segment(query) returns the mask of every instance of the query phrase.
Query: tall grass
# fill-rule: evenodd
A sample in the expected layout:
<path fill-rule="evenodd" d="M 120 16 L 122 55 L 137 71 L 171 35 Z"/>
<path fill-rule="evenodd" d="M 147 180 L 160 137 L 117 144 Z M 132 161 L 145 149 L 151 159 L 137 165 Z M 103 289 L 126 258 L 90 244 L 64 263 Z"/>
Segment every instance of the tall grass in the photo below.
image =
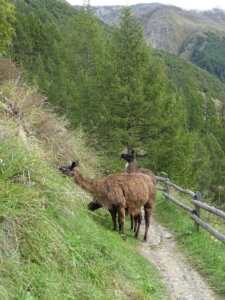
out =
<path fill-rule="evenodd" d="M 118 233 L 112 231 L 111 219 L 108 213 L 103 211 L 99 215 L 88 212 L 86 207 L 91 198 L 68 178 L 63 178 L 56 169 L 62 162 L 66 163 L 74 159 L 79 159 L 83 170 L 90 176 L 99 176 L 97 170 L 101 167 L 101 162 L 95 153 L 86 146 L 82 130 L 78 130 L 75 134 L 68 133 L 65 120 L 59 119 L 44 103 L 43 99 L 35 90 L 18 85 L 14 82 L 8 82 L 1 87 L 0 104 L 0 255 L 0 299 L 7 300 L 17 299 L 22 300 L 44 299 L 48 300 L 77 299 L 168 299 L 156 269 L 137 253 L 136 247 L 139 243 L 128 237 L 126 241 L 122 240 Z"/>
<path fill-rule="evenodd" d="M 218 294 L 225 295 L 225 245 L 216 239 L 201 227 L 198 233 L 194 232 L 194 222 L 190 218 L 188 212 L 172 203 L 171 201 L 165 200 L 161 193 L 158 193 L 158 199 L 155 211 L 155 215 L 159 221 L 173 231 L 176 237 L 178 243 L 182 251 L 186 254 L 188 259 L 206 278 L 210 284 Z M 179 199 L 176 193 L 175 197 Z"/>

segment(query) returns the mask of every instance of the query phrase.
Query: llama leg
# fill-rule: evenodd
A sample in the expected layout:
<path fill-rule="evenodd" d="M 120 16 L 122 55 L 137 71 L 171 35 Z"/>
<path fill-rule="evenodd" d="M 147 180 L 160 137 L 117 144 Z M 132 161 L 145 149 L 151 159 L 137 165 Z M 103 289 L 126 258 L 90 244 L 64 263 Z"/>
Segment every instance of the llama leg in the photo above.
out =
<path fill-rule="evenodd" d="M 133 231 L 136 232 L 137 231 L 138 223 L 138 215 L 134 215 L 133 217 L 134 221 L 134 226 Z"/>
<path fill-rule="evenodd" d="M 135 216 L 137 225 L 136 224 L 136 229 L 135 233 L 134 238 L 138 238 L 138 236 L 139 232 L 142 219 L 142 216 L 141 211 L 139 214 Z"/>
<path fill-rule="evenodd" d="M 111 210 L 110 208 L 109 211 L 111 215 L 113 223 L 113 230 L 116 231 L 117 231 L 117 223 L 116 219 L 117 211 L 117 207 L 113 206 Z"/>
<path fill-rule="evenodd" d="M 121 206 L 119 206 L 118 209 L 118 217 L 119 229 L 120 233 L 124 234 L 124 228 L 125 212 L 125 208 Z"/>
<path fill-rule="evenodd" d="M 150 223 L 150 217 L 154 207 L 152 206 L 148 203 L 144 206 L 145 216 L 145 228 L 144 241 L 146 242 L 147 240 L 147 236 Z"/>
<path fill-rule="evenodd" d="M 133 231 L 134 229 L 134 216 L 131 214 L 130 213 L 131 226 L 130 230 Z"/>

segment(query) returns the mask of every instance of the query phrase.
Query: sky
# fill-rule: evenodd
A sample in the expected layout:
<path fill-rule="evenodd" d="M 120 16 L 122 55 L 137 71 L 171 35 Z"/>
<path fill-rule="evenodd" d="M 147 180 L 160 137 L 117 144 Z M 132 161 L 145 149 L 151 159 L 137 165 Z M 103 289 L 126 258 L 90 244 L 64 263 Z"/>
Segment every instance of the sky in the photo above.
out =
<path fill-rule="evenodd" d="M 157 0 L 153 1 L 149 0 L 138 0 L 140 1 L 134 0 L 90 0 L 90 5 L 94 6 L 107 5 L 131 5 L 139 3 L 156 3 L 154 2 L 173 5 L 179 7 L 186 9 L 207 10 L 209 10 L 213 8 L 217 8 L 225 10 L 225 1 L 223 0 Z M 82 0 L 67 0 L 70 4 L 75 5 L 81 5 L 85 2 Z"/>

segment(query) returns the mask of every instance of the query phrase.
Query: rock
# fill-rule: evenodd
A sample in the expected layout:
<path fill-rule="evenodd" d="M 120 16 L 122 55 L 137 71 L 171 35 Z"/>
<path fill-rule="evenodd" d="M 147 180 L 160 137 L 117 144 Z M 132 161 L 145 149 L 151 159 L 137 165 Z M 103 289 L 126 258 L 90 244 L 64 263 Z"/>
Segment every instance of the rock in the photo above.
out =
<path fill-rule="evenodd" d="M 173 236 L 169 233 L 167 232 L 163 234 L 163 237 L 167 239 L 169 239 Z"/>

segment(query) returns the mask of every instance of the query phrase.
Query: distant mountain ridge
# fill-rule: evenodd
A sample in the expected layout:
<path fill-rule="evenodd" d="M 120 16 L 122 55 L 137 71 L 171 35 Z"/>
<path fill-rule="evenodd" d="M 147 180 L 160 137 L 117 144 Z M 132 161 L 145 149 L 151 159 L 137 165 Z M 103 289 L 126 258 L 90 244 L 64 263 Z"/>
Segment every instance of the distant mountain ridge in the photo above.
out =
<path fill-rule="evenodd" d="M 154 48 L 166 50 L 178 54 L 186 41 L 194 36 L 198 35 L 213 29 L 214 30 L 225 35 L 225 11 L 218 9 L 214 9 L 210 11 L 204 11 L 186 10 L 170 5 L 166 5 L 158 3 L 152 3 L 148 4 L 140 4 L 132 5 L 131 7 L 133 14 L 143 25 L 146 38 L 149 44 Z M 123 6 L 93 6 L 93 8 L 96 13 L 103 22 L 109 25 L 118 24 L 118 11 Z"/>
<path fill-rule="evenodd" d="M 207 11 L 188 10 L 182 9 L 172 5 L 166 5 L 158 3 L 150 3 L 148 4 L 138 4 L 130 6 L 133 14 L 142 24 L 147 42 L 153 48 L 163 50 L 176 54 L 191 61 L 196 65 L 218 77 L 223 82 L 225 82 L 225 11 L 218 9 L 214 9 Z M 102 22 L 110 26 L 119 24 L 119 10 L 124 6 L 116 5 L 114 6 L 92 6 L 93 10 Z M 73 6 L 76 8 L 82 7 L 80 6 Z"/>

